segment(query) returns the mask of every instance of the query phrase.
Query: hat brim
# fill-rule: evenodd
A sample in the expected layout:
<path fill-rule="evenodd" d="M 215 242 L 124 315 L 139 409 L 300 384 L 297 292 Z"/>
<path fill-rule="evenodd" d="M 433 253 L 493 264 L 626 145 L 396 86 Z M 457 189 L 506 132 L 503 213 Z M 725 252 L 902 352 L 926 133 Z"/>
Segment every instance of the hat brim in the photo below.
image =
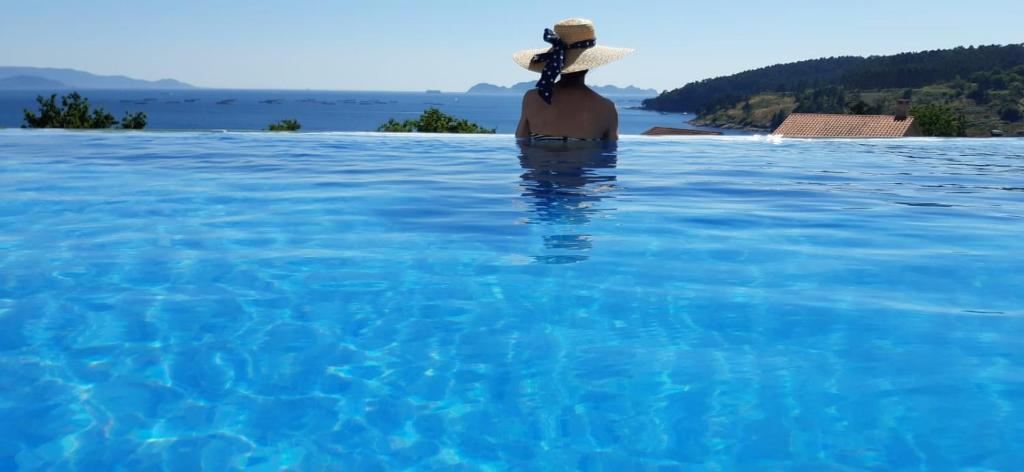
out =
<path fill-rule="evenodd" d="M 585 49 L 571 49 L 566 52 L 566 58 L 562 73 L 572 73 L 595 68 L 618 60 L 632 53 L 635 49 L 598 46 Z M 531 63 L 531 59 L 536 55 L 551 50 L 551 48 L 544 49 L 532 49 L 520 51 L 513 54 L 513 60 L 522 67 L 534 72 L 542 72 L 546 62 Z"/>

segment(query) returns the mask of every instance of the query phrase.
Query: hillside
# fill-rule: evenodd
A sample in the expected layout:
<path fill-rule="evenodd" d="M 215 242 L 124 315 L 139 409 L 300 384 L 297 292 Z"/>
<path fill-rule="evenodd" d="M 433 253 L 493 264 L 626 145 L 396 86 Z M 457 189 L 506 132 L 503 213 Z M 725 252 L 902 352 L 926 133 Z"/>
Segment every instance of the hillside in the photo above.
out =
<path fill-rule="evenodd" d="M 643 106 L 650 110 L 694 112 L 699 116 L 693 122 L 698 125 L 770 130 L 791 112 L 866 113 L 889 113 L 892 105 L 898 98 L 911 98 L 915 104 L 933 104 L 946 107 L 967 120 L 967 135 L 987 135 L 990 129 L 1000 129 L 1014 133 L 1024 128 L 1020 118 L 1024 103 L 1024 44 L 1017 45 L 968 47 L 883 56 L 825 58 L 771 66 L 728 76 L 694 82 L 644 101 Z"/>
<path fill-rule="evenodd" d="M 53 89 L 65 89 L 69 87 L 61 82 L 40 77 L 34 76 L 19 75 L 8 77 L 0 78 L 0 90 L 30 90 Z"/>
<path fill-rule="evenodd" d="M 517 83 L 509 87 L 502 86 L 486 83 L 480 83 L 475 85 L 468 89 L 466 93 L 473 94 L 522 94 L 529 90 L 534 88 L 536 81 L 529 81 Z M 654 89 L 643 89 L 632 85 L 625 87 L 620 87 L 612 85 L 604 86 L 591 86 L 589 87 L 598 93 L 606 95 L 619 95 L 654 96 L 659 93 Z"/>
<path fill-rule="evenodd" d="M 867 60 L 860 57 L 831 57 L 770 66 L 743 72 L 729 76 L 706 79 L 688 84 L 683 87 L 663 93 L 656 97 L 644 101 L 643 106 L 648 109 L 659 111 L 684 112 L 701 114 L 718 108 L 725 105 L 731 105 L 747 97 L 766 91 L 792 91 L 835 83 L 848 71 Z"/>
<path fill-rule="evenodd" d="M 195 88 L 192 85 L 172 79 L 166 79 L 151 81 L 131 78 L 124 76 L 103 76 L 73 69 L 4 66 L 0 66 L 0 80 L 20 77 L 24 78 L 29 77 L 41 84 L 47 83 L 37 81 L 41 80 L 58 83 L 60 87 L 51 84 L 38 87 L 42 89 L 59 88 L 94 89 L 186 89 Z"/>

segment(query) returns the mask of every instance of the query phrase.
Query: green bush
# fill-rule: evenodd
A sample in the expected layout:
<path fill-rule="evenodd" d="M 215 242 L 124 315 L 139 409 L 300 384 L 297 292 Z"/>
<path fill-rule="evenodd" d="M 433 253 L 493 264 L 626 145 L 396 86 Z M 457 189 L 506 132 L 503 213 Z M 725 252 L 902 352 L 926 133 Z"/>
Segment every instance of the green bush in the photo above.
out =
<path fill-rule="evenodd" d="M 1004 107 L 1000 112 L 1000 119 L 1004 121 L 1014 123 L 1022 120 L 1022 113 L 1021 109 L 1016 106 L 1011 106 Z"/>
<path fill-rule="evenodd" d="M 987 104 L 991 101 L 991 97 L 988 90 L 979 85 L 967 94 L 967 98 L 974 100 L 976 104 L 981 105 Z"/>
<path fill-rule="evenodd" d="M 414 120 L 407 120 L 403 122 L 399 122 L 392 118 L 377 128 L 379 132 L 415 132 L 418 121 Z"/>
<path fill-rule="evenodd" d="M 953 110 L 946 106 L 935 104 L 927 104 L 925 105 L 917 105 L 911 108 L 910 114 L 915 120 L 924 135 L 929 136 L 942 136 L 947 137 L 960 136 L 964 136 L 966 132 L 966 118 L 961 114 L 954 113 Z"/>
<path fill-rule="evenodd" d="M 446 114 L 435 108 L 429 108 L 416 120 L 407 120 L 400 122 L 394 119 L 390 119 L 378 128 L 378 132 L 405 132 L 438 133 L 485 134 L 494 134 L 497 130 L 484 128 L 465 119 L 460 119 Z"/>
<path fill-rule="evenodd" d="M 24 121 L 23 128 L 58 128 L 81 129 L 99 129 L 112 128 L 117 121 L 113 116 L 101 108 L 90 110 L 89 102 L 77 92 L 73 92 L 65 96 L 61 96 L 61 105 L 56 104 L 56 94 L 52 94 L 48 99 L 38 95 L 36 100 L 39 105 L 38 115 L 26 109 L 24 111 Z M 122 128 L 129 129 L 143 129 L 146 124 L 146 113 L 139 112 L 134 114 L 126 114 L 121 123 Z"/>
<path fill-rule="evenodd" d="M 848 105 L 848 109 L 847 110 L 849 114 L 858 115 L 863 115 L 872 114 L 874 111 L 873 107 L 866 102 L 862 100 L 858 100 Z"/>
<path fill-rule="evenodd" d="M 268 131 L 296 131 L 301 128 L 301 124 L 297 120 L 293 119 L 284 119 L 277 123 L 273 123 L 268 126 Z"/>
<path fill-rule="evenodd" d="M 144 112 L 130 113 L 126 112 L 124 117 L 122 119 L 120 125 L 122 129 L 132 129 L 137 130 L 145 128 L 147 124 L 147 117 Z"/>
<path fill-rule="evenodd" d="M 776 130 L 786 119 L 790 115 L 784 110 L 780 109 L 774 114 L 769 126 L 772 131 Z"/>

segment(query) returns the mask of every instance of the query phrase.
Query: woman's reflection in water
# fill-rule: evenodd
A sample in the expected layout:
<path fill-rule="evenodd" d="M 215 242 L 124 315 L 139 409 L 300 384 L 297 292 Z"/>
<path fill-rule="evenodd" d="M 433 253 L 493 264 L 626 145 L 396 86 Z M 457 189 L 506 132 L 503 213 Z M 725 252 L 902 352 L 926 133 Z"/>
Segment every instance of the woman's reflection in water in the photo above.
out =
<path fill-rule="evenodd" d="M 612 198 L 616 177 L 613 173 L 617 163 L 616 142 L 551 142 L 535 143 L 520 141 L 520 164 L 525 171 L 521 176 L 522 195 L 532 207 L 533 214 L 527 221 L 532 224 L 556 226 L 557 230 L 542 237 L 546 254 L 533 256 L 538 263 L 559 264 L 579 262 L 588 259 L 586 254 L 592 247 L 592 237 L 584 231 L 593 218 L 608 210 L 601 205 L 602 200 Z"/>

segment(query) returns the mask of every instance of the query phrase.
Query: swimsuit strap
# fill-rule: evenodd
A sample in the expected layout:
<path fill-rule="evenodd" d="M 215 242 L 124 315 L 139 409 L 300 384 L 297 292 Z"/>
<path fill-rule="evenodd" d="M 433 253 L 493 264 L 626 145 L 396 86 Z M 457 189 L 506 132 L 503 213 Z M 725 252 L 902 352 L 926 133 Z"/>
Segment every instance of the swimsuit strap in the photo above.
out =
<path fill-rule="evenodd" d="M 536 133 L 531 133 L 530 138 L 535 141 L 554 141 L 569 142 L 592 141 L 601 141 L 601 138 L 583 138 L 560 136 L 555 136 L 547 135 Z"/>

